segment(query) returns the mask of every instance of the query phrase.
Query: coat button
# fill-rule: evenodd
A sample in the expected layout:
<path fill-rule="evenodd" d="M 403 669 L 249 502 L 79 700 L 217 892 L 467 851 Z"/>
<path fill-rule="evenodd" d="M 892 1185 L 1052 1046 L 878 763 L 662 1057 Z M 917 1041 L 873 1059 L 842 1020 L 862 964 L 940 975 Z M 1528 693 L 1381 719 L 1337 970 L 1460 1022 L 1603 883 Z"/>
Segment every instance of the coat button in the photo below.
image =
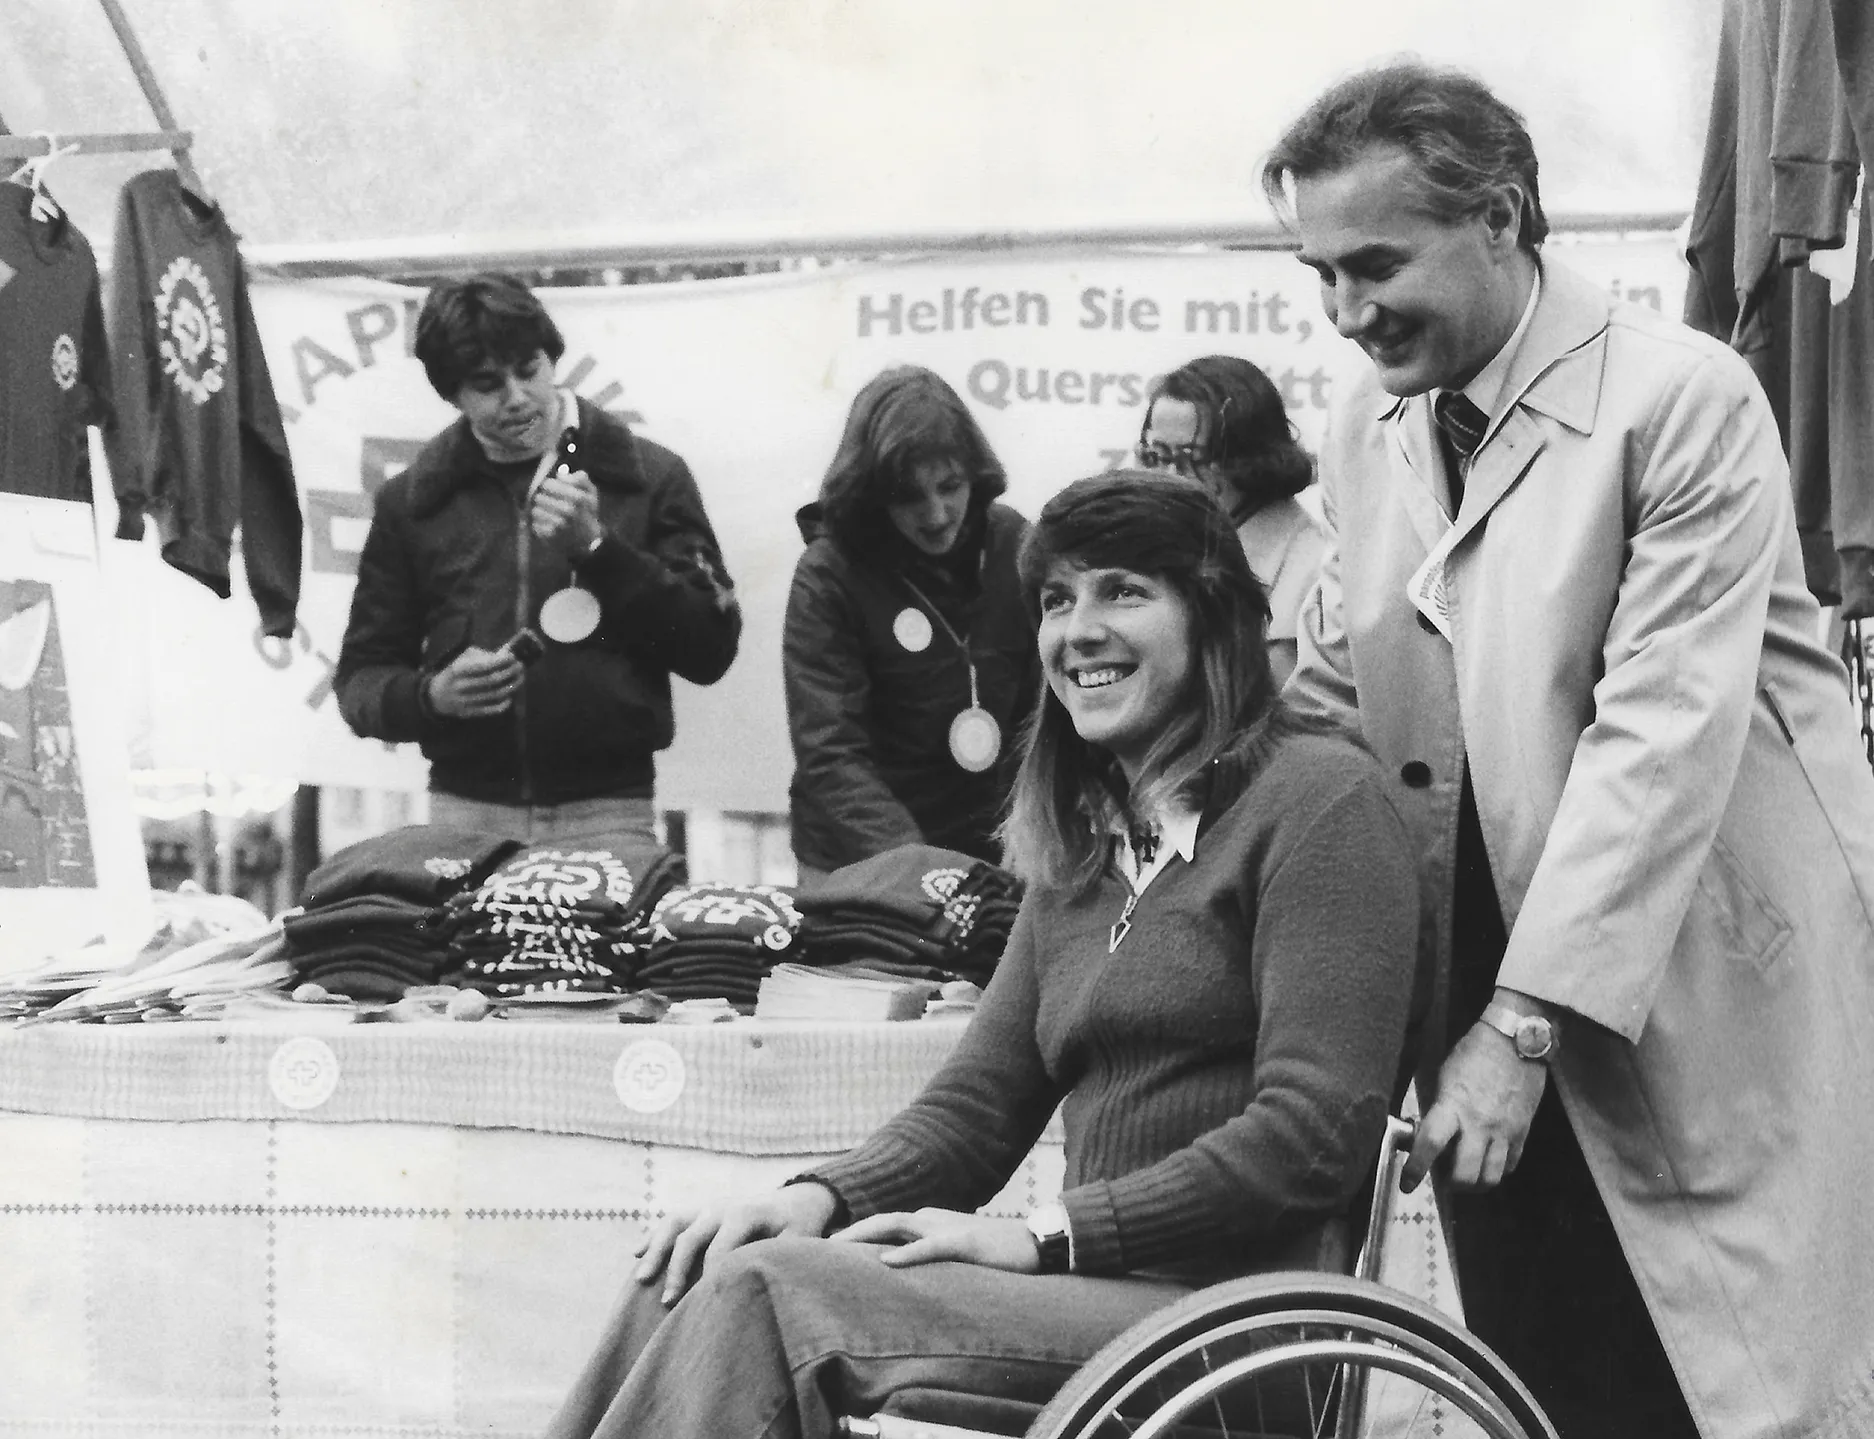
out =
<path fill-rule="evenodd" d="M 1434 621 L 1422 611 L 1417 611 L 1416 616 L 1419 627 L 1427 633 L 1435 635 L 1439 633 L 1438 628 Z"/>
<path fill-rule="evenodd" d="M 1404 764 L 1400 771 L 1400 778 L 1405 785 L 1415 789 L 1428 787 L 1432 781 L 1432 773 L 1430 767 L 1422 761 L 1414 760 Z"/>

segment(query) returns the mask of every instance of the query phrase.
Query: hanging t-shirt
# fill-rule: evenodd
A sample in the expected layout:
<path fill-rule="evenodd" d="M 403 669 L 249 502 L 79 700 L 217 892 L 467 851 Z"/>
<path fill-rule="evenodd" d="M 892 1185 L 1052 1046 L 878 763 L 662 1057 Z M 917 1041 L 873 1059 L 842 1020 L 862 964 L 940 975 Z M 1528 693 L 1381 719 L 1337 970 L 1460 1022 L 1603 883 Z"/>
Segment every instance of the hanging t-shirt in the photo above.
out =
<path fill-rule="evenodd" d="M 110 415 L 110 377 L 96 261 L 88 240 L 61 210 L 42 220 L 31 215 L 34 192 L 22 185 L 0 183 L 0 344 L 0 492 L 89 502 L 92 496 L 86 425 L 106 423 Z"/>
<path fill-rule="evenodd" d="M 232 533 L 240 525 L 247 579 L 268 635 L 291 636 L 300 585 L 302 521 L 283 424 L 252 314 L 236 238 L 219 208 L 185 191 L 174 171 L 163 169 L 137 175 L 122 188 L 115 225 L 111 322 L 118 423 L 110 458 L 121 514 L 119 537 L 140 538 L 146 511 L 158 520 L 165 560 L 227 598 Z"/>

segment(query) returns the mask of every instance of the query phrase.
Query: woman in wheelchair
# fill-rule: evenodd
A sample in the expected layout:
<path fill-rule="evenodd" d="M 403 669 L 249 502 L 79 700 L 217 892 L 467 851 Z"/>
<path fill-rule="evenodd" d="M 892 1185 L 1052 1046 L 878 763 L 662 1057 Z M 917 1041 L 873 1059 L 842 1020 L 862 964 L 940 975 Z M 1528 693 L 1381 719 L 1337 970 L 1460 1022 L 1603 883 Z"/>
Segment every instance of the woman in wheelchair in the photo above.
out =
<path fill-rule="evenodd" d="M 1194 481 L 1125 471 L 1075 482 L 1046 504 L 1020 555 L 1022 591 L 1036 618 L 1044 687 L 1005 826 L 1010 862 L 1029 886 L 1003 962 L 953 1055 L 915 1101 L 858 1148 L 763 1196 L 667 1218 L 648 1235 L 623 1303 L 549 1433 L 621 1439 L 760 1439 L 832 1435 L 838 1414 L 866 1413 L 907 1387 L 1043 1402 L 1093 1353 L 1131 1324 L 1199 1287 L 1262 1270 L 1347 1268 L 1346 1220 L 1408 1069 L 1407 1039 L 1429 983 L 1418 962 L 1419 898 L 1413 855 L 1376 761 L 1353 741 L 1293 717 L 1278 701 L 1263 640 L 1268 606 L 1226 515 Z M 1058 1107 L 1065 1139 L 1065 1191 L 1024 1220 L 975 1214 L 1005 1185 Z"/>

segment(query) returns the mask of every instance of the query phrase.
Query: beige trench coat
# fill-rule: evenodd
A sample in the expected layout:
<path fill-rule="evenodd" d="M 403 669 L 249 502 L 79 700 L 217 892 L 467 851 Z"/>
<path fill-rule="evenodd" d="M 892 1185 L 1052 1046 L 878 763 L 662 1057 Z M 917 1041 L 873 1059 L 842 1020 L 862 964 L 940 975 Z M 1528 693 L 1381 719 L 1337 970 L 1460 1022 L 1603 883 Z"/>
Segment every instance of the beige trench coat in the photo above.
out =
<path fill-rule="evenodd" d="M 1448 490 L 1426 396 L 1395 401 L 1368 375 L 1339 397 L 1320 463 L 1332 542 L 1305 616 L 1291 700 L 1357 722 L 1394 776 L 1441 904 L 1437 933 L 1447 955 L 1457 808 L 1466 753 L 1510 938 L 1499 981 L 1596 1022 L 1567 1024 L 1555 1081 L 1705 1439 L 1867 1439 L 1874 1425 L 1874 791 L 1841 667 L 1818 642 L 1818 610 L 1804 587 L 1783 455 L 1769 407 L 1745 365 L 1721 345 L 1642 309 L 1620 305 L 1554 262 L 1504 391 L 1504 411 L 1475 457 L 1453 536 L 1442 508 Z M 1441 540 L 1451 545 L 1439 586 L 1421 570 Z"/>

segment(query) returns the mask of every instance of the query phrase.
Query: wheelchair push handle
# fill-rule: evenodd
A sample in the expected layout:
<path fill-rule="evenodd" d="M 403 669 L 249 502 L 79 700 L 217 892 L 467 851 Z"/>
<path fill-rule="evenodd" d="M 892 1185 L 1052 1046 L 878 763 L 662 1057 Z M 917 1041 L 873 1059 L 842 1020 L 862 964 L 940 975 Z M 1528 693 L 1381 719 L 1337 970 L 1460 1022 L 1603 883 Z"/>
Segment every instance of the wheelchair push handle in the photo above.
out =
<path fill-rule="evenodd" d="M 1386 1234 L 1392 1218 L 1396 1199 L 1400 1191 L 1399 1182 L 1400 1171 L 1411 1150 L 1416 1134 L 1416 1125 L 1413 1121 L 1390 1115 L 1380 1147 L 1366 1229 L 1354 1270 L 1357 1278 L 1378 1280 Z"/>

